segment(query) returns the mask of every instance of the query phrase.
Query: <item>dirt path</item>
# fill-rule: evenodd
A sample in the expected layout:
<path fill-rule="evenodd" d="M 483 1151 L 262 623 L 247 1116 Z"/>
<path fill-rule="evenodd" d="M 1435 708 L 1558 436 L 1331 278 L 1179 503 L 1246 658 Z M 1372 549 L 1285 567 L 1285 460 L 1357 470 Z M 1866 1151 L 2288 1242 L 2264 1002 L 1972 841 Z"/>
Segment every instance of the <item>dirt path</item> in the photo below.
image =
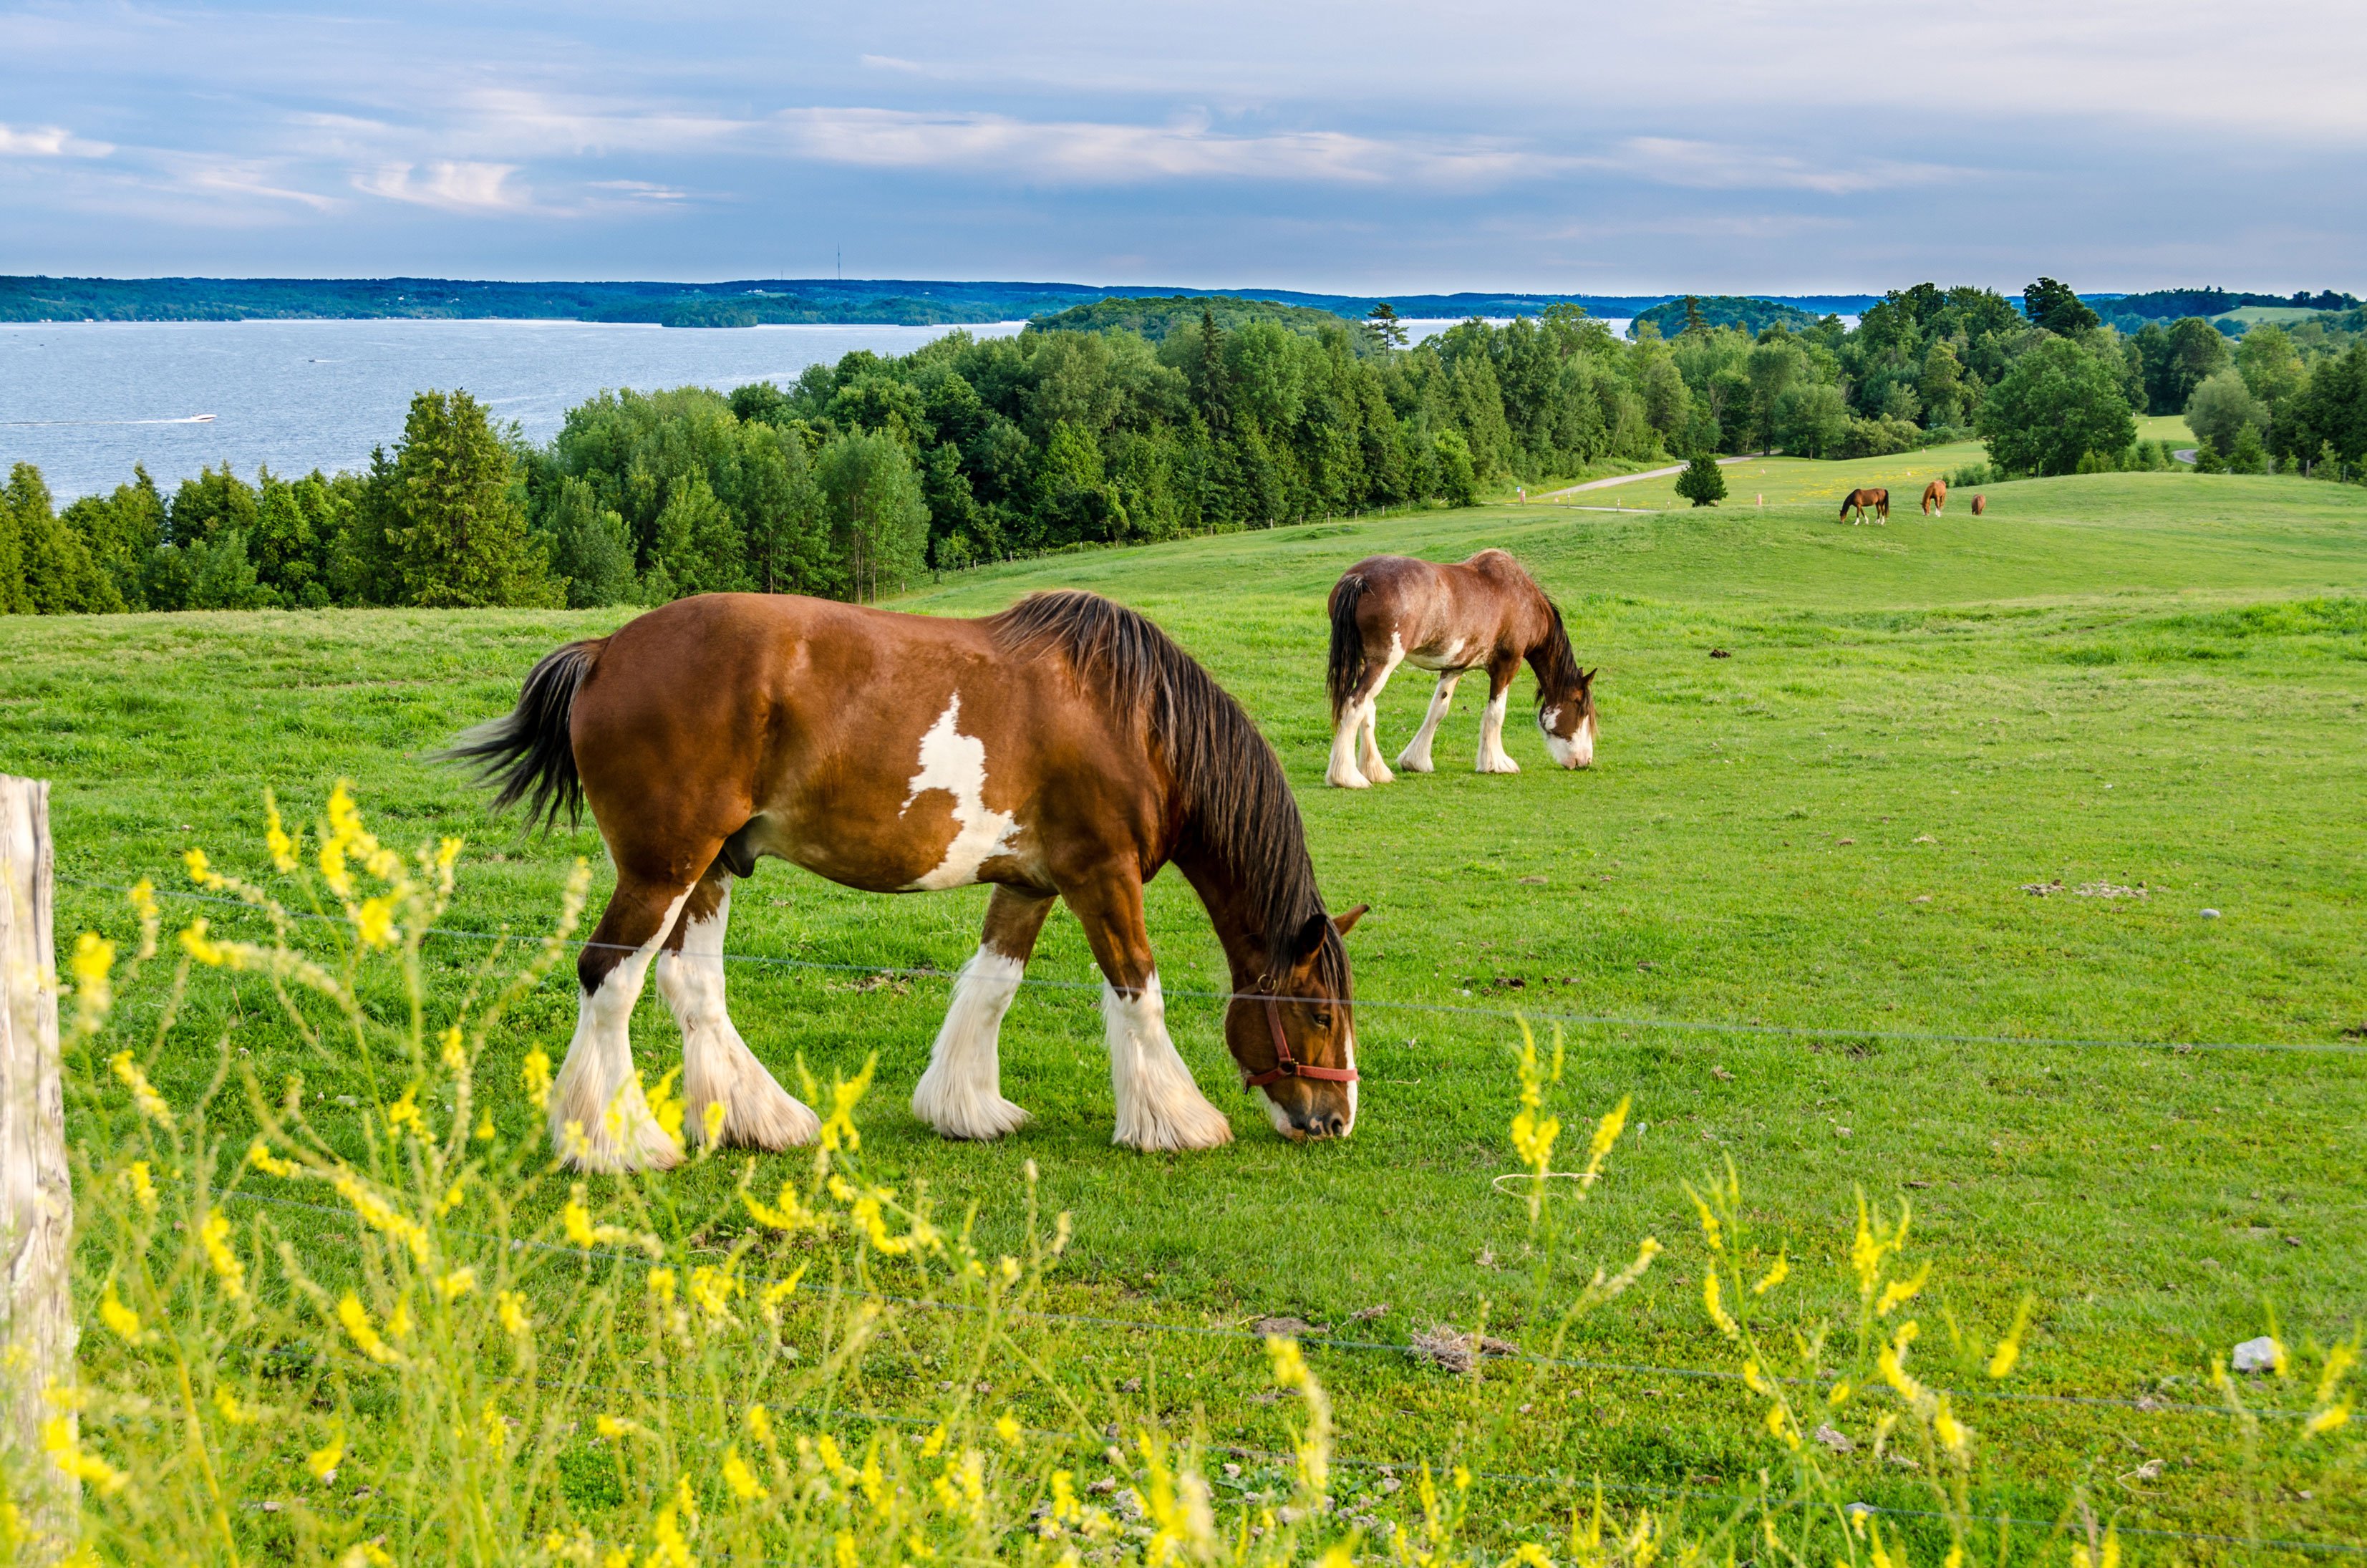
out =
<path fill-rule="evenodd" d="M 1680 464 L 1594 481 L 1529 497 L 1531 501 L 1547 501 L 1570 494 L 1641 481 L 1666 477 L 1682 473 L 1686 465 Z M 1759 454 L 1717 459 L 1719 466 L 1730 466 L 1754 460 L 1764 460 Z"/>

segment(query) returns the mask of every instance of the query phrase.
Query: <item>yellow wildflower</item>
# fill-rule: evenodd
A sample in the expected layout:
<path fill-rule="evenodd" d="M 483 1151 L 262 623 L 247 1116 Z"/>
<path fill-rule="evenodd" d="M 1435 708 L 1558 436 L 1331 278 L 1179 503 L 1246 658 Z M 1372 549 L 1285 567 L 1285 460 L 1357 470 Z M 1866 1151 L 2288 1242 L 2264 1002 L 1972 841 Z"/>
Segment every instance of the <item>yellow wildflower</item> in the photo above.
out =
<path fill-rule="evenodd" d="M 876 1067 L 876 1055 L 866 1060 L 862 1069 L 853 1079 L 835 1083 L 832 1087 L 832 1108 L 822 1123 L 819 1136 L 825 1151 L 860 1150 L 860 1136 L 852 1117 L 853 1109 L 867 1090 Z"/>
<path fill-rule="evenodd" d="M 1947 1400 L 1942 1396 L 1937 1402 L 1931 1419 L 1934 1433 L 1942 1446 L 1952 1456 L 1961 1458 L 1967 1453 L 1972 1431 L 1954 1416 Z"/>
<path fill-rule="evenodd" d="M 184 861 L 191 879 L 197 885 L 210 890 L 218 889 L 224 885 L 225 880 L 210 869 L 210 858 L 202 848 L 193 847 L 184 853 Z"/>
<path fill-rule="evenodd" d="M 249 1164 L 268 1174 L 283 1177 L 292 1177 L 298 1174 L 298 1168 L 290 1162 L 273 1155 L 265 1141 L 259 1137 L 252 1142 L 246 1156 Z"/>
<path fill-rule="evenodd" d="M 579 1247 L 588 1248 L 597 1244 L 599 1238 L 584 1201 L 585 1185 L 578 1183 L 572 1187 L 569 1200 L 562 1208 L 562 1226 L 569 1242 Z"/>
<path fill-rule="evenodd" d="M 767 1322 L 778 1324 L 781 1304 L 796 1293 L 806 1269 L 806 1266 L 802 1266 L 785 1278 L 767 1285 L 761 1293 L 759 1299 L 760 1309 Z"/>
<path fill-rule="evenodd" d="M 422 1140 L 428 1140 L 432 1134 L 425 1119 L 416 1104 L 417 1084 L 410 1085 L 394 1103 L 385 1108 L 384 1116 L 390 1129 L 409 1129 Z"/>
<path fill-rule="evenodd" d="M 2010 1373 L 2019 1359 L 2023 1337 L 2029 1324 L 2035 1300 L 2034 1296 L 2025 1294 L 2020 1303 L 2010 1327 L 1997 1346 L 1988 1364 L 1987 1372 L 1991 1379 L 2002 1379 Z"/>
<path fill-rule="evenodd" d="M 333 1478 L 342 1460 L 344 1447 L 344 1435 L 341 1428 L 334 1428 L 329 1441 L 322 1448 L 309 1452 L 306 1459 L 307 1469 L 318 1479 L 325 1483 Z"/>
<path fill-rule="evenodd" d="M 62 1414 L 51 1416 L 42 1424 L 42 1447 L 62 1472 L 109 1495 L 120 1490 L 130 1478 L 97 1456 L 78 1447 L 71 1417 Z"/>
<path fill-rule="evenodd" d="M 173 1112 L 134 1060 L 129 1049 L 116 1052 L 108 1061 L 114 1075 L 130 1088 L 135 1106 L 143 1116 L 169 1131 L 176 1126 Z"/>
<path fill-rule="evenodd" d="M 769 1449 L 776 1446 L 776 1439 L 768 1411 L 761 1404 L 752 1403 L 746 1408 L 744 1419 L 747 1429 L 753 1438 Z"/>
<path fill-rule="evenodd" d="M 2118 1568 L 2120 1554 L 2116 1526 L 2109 1526 L 2100 1551 L 2093 1554 L 2086 1542 L 2075 1543 L 2071 1552 L 2072 1568 Z"/>
<path fill-rule="evenodd" d="M 225 1215 L 216 1212 L 208 1216 L 199 1226 L 198 1240 L 213 1270 L 221 1281 L 225 1296 L 235 1303 L 246 1300 L 243 1264 L 227 1242 L 232 1228 Z"/>
<path fill-rule="evenodd" d="M 472 1267 L 462 1267 L 447 1273 L 436 1281 L 436 1291 L 443 1300 L 449 1302 L 473 1290 L 476 1281 L 476 1272 Z"/>
<path fill-rule="evenodd" d="M 297 856 L 298 841 L 288 835 L 273 792 L 266 787 L 265 793 L 266 831 L 266 843 L 276 869 L 283 873 L 293 873 L 298 868 Z"/>
<path fill-rule="evenodd" d="M 678 1070 L 670 1068 L 655 1086 L 647 1092 L 646 1098 L 651 1117 L 676 1146 L 682 1144 L 685 1124 L 685 1108 L 683 1101 L 674 1095 L 674 1085 Z"/>
<path fill-rule="evenodd" d="M 332 1187 L 349 1203 L 362 1221 L 404 1244 L 423 1265 L 427 1259 L 431 1243 L 425 1227 L 394 1209 L 391 1204 L 369 1189 L 351 1168 L 340 1168 L 331 1179 Z"/>
<path fill-rule="evenodd" d="M 1788 1277 L 1789 1267 L 1787 1256 L 1779 1252 L 1779 1256 L 1761 1278 L 1753 1286 L 1753 1295 L 1764 1295 L 1767 1291 L 1782 1283 Z"/>
<path fill-rule="evenodd" d="M 110 976 L 117 951 L 115 944 L 87 931 L 81 934 L 68 965 L 76 983 L 76 1016 L 73 1028 L 79 1037 L 96 1033 L 111 1009 L 112 996 Z"/>
<path fill-rule="evenodd" d="M 727 1314 L 730 1298 L 742 1292 L 741 1283 L 730 1268 L 700 1265 L 692 1267 L 688 1298 L 710 1318 L 721 1318 Z"/>
<path fill-rule="evenodd" d="M 1015 1450 L 1023 1445 L 1025 1432 L 1012 1413 L 1006 1410 L 997 1419 L 994 1429 L 1001 1440 Z"/>
<path fill-rule="evenodd" d="M 145 1160 L 130 1162 L 123 1174 L 123 1181 L 140 1207 L 151 1216 L 156 1212 L 158 1206 L 158 1196 L 152 1177 L 150 1165 Z"/>
<path fill-rule="evenodd" d="M 217 943 L 208 937 L 209 921 L 200 915 L 180 933 L 179 939 L 182 946 L 191 958 L 210 967 L 241 967 L 241 957 L 234 946 Z"/>
<path fill-rule="evenodd" d="M 496 1314 L 503 1329 L 514 1336 L 523 1337 L 531 1331 L 531 1322 L 526 1297 L 520 1292 L 510 1289 L 497 1291 L 495 1299 Z"/>
<path fill-rule="evenodd" d="M 1729 1338 L 1738 1336 L 1739 1325 L 1723 1305 L 1719 1274 L 1716 1267 L 1704 1269 L 1704 1301 L 1705 1310 L 1712 1322 Z"/>
<path fill-rule="evenodd" d="M 155 954 L 161 925 L 161 911 L 155 901 L 153 882 L 143 876 L 128 891 L 127 899 L 140 920 L 142 938 L 136 956 L 142 962 Z"/>
<path fill-rule="evenodd" d="M 1931 1270 L 1931 1264 L 1928 1259 L 1911 1278 L 1892 1281 L 1884 1289 L 1876 1307 L 1876 1316 L 1886 1317 L 1897 1307 L 1917 1295 L 1927 1282 Z"/>
<path fill-rule="evenodd" d="M 439 1059 L 446 1069 L 456 1074 L 465 1070 L 469 1063 L 461 1029 L 456 1025 L 447 1028 L 438 1036 Z"/>
<path fill-rule="evenodd" d="M 552 1083 L 549 1057 L 539 1046 L 530 1048 L 524 1060 L 521 1076 L 526 1092 L 538 1111 L 546 1109 Z"/>
<path fill-rule="evenodd" d="M 647 1278 L 647 1290 L 663 1304 L 671 1305 L 674 1298 L 676 1280 L 675 1273 L 670 1268 L 659 1267 L 651 1270 Z"/>
<path fill-rule="evenodd" d="M 255 1418 L 255 1415 L 243 1407 L 226 1386 L 217 1384 L 211 1401 L 224 1420 L 234 1426 L 251 1424 Z"/>
<path fill-rule="evenodd" d="M 365 947 L 381 949 L 392 946 L 400 938 L 401 933 L 394 917 L 398 896 L 391 893 L 367 899 L 352 911 L 357 937 Z"/>
<path fill-rule="evenodd" d="M 677 1521 L 678 1505 L 670 1503 L 658 1516 L 653 1529 L 655 1545 L 647 1561 L 647 1568 L 697 1568 L 697 1559 L 691 1551 Z M 685 1478 L 685 1491 L 686 1494 L 687 1482 Z"/>
<path fill-rule="evenodd" d="M 130 1344 L 141 1344 L 145 1336 L 139 1315 L 119 1299 L 114 1280 L 110 1279 L 106 1284 L 100 1306 L 100 1316 L 106 1326 L 119 1337 Z"/>
<path fill-rule="evenodd" d="M 492 1454 L 497 1457 L 504 1451 L 506 1440 L 506 1425 L 496 1403 L 489 1399 L 483 1404 L 481 1415 L 481 1437 L 484 1447 Z"/>
<path fill-rule="evenodd" d="M 367 1311 L 355 1294 L 348 1292 L 341 1301 L 336 1310 L 338 1318 L 357 1348 L 369 1359 L 379 1364 L 392 1364 L 400 1359 L 399 1353 L 387 1344 L 370 1321 Z"/>
<path fill-rule="evenodd" d="M 465 1201 L 465 1177 L 454 1181 L 437 1204 L 436 1212 L 439 1218 L 449 1214 Z"/>
<path fill-rule="evenodd" d="M 721 1469 L 722 1479 L 732 1494 L 744 1502 L 755 1501 L 764 1495 L 765 1489 L 742 1457 L 736 1446 L 727 1447 Z"/>
<path fill-rule="evenodd" d="M 700 1116 L 701 1138 L 702 1148 L 710 1152 L 718 1145 L 728 1112 L 725 1103 L 719 1099 L 711 1099 L 703 1107 Z"/>
<path fill-rule="evenodd" d="M 2349 1401 L 2322 1407 L 2308 1417 L 2305 1424 L 2304 1437 L 2313 1438 L 2338 1429 L 2348 1423 L 2352 1414 L 2352 1408 Z"/>
<path fill-rule="evenodd" d="M 616 1438 L 624 1437 L 636 1430 L 635 1424 L 629 1419 L 603 1414 L 597 1416 L 595 1424 L 597 1434 L 604 1437 Z"/>

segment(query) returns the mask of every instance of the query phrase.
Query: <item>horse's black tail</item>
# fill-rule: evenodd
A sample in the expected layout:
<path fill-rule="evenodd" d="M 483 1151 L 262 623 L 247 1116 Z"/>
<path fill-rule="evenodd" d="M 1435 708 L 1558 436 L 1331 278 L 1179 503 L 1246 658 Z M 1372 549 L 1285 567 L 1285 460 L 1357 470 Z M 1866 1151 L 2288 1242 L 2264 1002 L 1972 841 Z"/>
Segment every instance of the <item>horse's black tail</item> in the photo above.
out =
<path fill-rule="evenodd" d="M 1362 631 L 1358 624 L 1358 609 L 1369 583 L 1361 574 L 1352 573 L 1342 577 L 1332 589 L 1329 606 L 1331 631 L 1328 667 L 1328 686 L 1335 725 L 1367 670 L 1367 660 Z"/>
<path fill-rule="evenodd" d="M 528 801 L 528 822 L 539 817 L 548 828 L 563 808 L 572 826 L 580 818 L 583 794 L 572 744 L 571 722 L 572 701 L 608 639 L 601 638 L 569 643 L 546 655 L 527 676 L 517 705 L 510 713 L 469 729 L 435 759 L 475 765 L 480 783 L 500 785 L 493 805 L 497 812 L 524 799 Z"/>

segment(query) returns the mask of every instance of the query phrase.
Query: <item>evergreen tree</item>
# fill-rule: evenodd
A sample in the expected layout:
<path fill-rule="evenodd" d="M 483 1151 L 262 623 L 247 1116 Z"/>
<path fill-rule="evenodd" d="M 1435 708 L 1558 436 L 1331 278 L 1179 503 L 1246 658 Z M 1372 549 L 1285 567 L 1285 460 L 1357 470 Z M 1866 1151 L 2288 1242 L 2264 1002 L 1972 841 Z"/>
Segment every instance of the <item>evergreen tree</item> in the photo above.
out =
<path fill-rule="evenodd" d="M 56 516 L 48 488 L 35 465 L 21 460 L 14 465 L 1 504 L 13 520 L 19 585 L 12 596 L 24 610 L 42 614 L 86 613 L 121 610 L 125 606 L 113 582 L 96 561 L 80 533 Z"/>
<path fill-rule="evenodd" d="M 2060 336 L 2077 336 L 2101 324 L 2101 319 L 2068 286 L 2044 276 L 2022 290 L 2026 315 L 2030 323 Z"/>
<path fill-rule="evenodd" d="M 669 485 L 667 503 L 657 520 L 651 569 L 661 573 L 674 596 L 746 590 L 749 586 L 746 538 L 738 521 L 715 494 L 704 472 L 694 471 L 676 477 Z"/>
<path fill-rule="evenodd" d="M 512 453 L 491 426 L 484 406 L 465 392 L 426 392 L 414 396 L 394 461 L 394 509 L 400 526 L 389 531 L 404 602 L 443 608 L 552 605 L 561 601 L 527 528 L 524 510 L 513 490 L 515 464 Z"/>
<path fill-rule="evenodd" d="M 1676 482 L 1675 490 L 1678 494 L 1689 499 L 1695 507 L 1714 506 L 1728 494 L 1721 467 L 1713 455 L 1705 452 L 1693 457 Z"/>
<path fill-rule="evenodd" d="M 1404 348 L 1408 340 L 1407 332 L 1392 304 L 1381 301 L 1375 305 L 1365 317 L 1365 324 L 1376 342 L 1385 348 Z M 1208 318 L 1213 323 L 1212 312 Z"/>

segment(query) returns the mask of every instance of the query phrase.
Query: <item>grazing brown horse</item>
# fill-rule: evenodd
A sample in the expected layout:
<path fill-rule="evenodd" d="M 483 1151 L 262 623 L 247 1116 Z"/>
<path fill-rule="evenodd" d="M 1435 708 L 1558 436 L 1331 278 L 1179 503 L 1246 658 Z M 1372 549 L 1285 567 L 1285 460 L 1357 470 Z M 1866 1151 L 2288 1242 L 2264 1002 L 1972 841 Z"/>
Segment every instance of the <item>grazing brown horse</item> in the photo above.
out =
<path fill-rule="evenodd" d="M 1844 497 L 1840 509 L 1840 517 L 1850 517 L 1854 510 L 1854 522 L 1863 523 L 1869 510 L 1874 512 L 1879 521 L 1886 523 L 1889 508 L 1889 494 L 1886 488 L 1861 488 L 1852 490 Z"/>
<path fill-rule="evenodd" d="M 1204 1149 L 1230 1141 L 1229 1119 L 1203 1096 L 1170 1037 L 1144 915 L 1142 886 L 1172 860 L 1203 900 L 1232 970 L 1224 1039 L 1278 1131 L 1293 1139 L 1347 1135 L 1357 1112 L 1350 966 L 1340 937 L 1364 912 L 1325 914 L 1295 801 L 1275 756 L 1239 704 L 1161 631 L 1138 614 L 1088 593 L 1034 594 L 1002 613 L 973 620 L 911 616 L 808 598 L 732 594 L 689 597 L 640 616 L 610 636 L 561 646 L 534 666 L 515 711 L 464 734 L 452 752 L 500 783 L 496 810 L 522 799 L 546 819 L 587 801 L 617 867 L 617 888 L 579 961 L 579 1025 L 548 1105 L 551 1136 L 577 1169 L 671 1167 L 683 1152 L 652 1118 L 632 1062 L 627 1024 L 651 963 L 684 1037 L 684 1096 L 690 1136 L 776 1150 L 814 1137 L 817 1116 L 783 1090 L 741 1039 L 725 1008 L 724 946 L 732 881 L 769 855 L 856 889 L 892 893 L 992 883 L 980 947 L 961 971 L 912 1108 L 946 1137 L 991 1140 L 1028 1119 L 999 1093 L 998 1030 L 1056 895 L 1078 915 L 1105 981 L 1102 997 L 1120 1144 L 1144 1150 Z"/>
<path fill-rule="evenodd" d="M 1986 495 L 1981 494 L 1976 494 L 1972 503 L 1972 513 L 1976 517 L 1984 515 L 1986 510 Z"/>
<path fill-rule="evenodd" d="M 1508 687 L 1524 658 L 1538 680 L 1539 726 L 1552 759 L 1566 768 L 1588 767 L 1592 760 L 1597 723 L 1591 686 L 1594 674 L 1577 665 L 1559 610 L 1509 553 L 1489 548 L 1460 564 L 1434 563 L 1392 554 L 1367 558 L 1345 573 L 1331 592 L 1329 682 L 1335 728 L 1326 782 L 1352 789 L 1393 779 L 1376 744 L 1377 697 L 1400 662 L 1439 673 L 1438 683 L 1419 730 L 1397 760 L 1399 769 L 1433 772 L 1432 742 L 1463 674 L 1475 667 L 1488 670 L 1490 695 L 1482 721 L 1476 771 L 1518 773 L 1501 743 Z"/>
<path fill-rule="evenodd" d="M 1942 479 L 1934 479 L 1925 487 L 1920 508 L 1925 516 L 1943 516 L 1948 491 L 1947 483 Z"/>

